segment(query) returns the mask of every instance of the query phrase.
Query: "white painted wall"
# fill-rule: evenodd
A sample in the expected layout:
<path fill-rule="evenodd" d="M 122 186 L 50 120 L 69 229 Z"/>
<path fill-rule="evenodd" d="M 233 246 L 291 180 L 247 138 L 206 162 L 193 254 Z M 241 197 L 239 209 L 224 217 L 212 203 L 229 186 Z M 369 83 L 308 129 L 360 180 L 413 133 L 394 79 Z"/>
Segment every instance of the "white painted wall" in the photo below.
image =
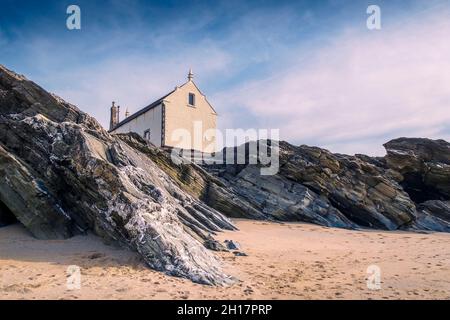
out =
<path fill-rule="evenodd" d="M 166 107 L 165 112 L 165 146 L 172 146 L 187 149 L 195 149 L 204 152 L 212 152 L 217 151 L 216 132 L 215 133 L 217 115 L 210 105 L 206 98 L 198 89 L 193 81 L 189 81 L 178 88 L 170 95 L 165 98 L 165 103 Z M 192 134 L 189 139 L 180 138 L 178 133 L 180 128 Z M 197 137 L 197 143 L 194 136 L 195 128 L 195 123 L 201 124 L 200 137 Z M 189 106 L 188 101 L 189 92 L 195 94 L 195 106 Z"/>
<path fill-rule="evenodd" d="M 206 98 L 192 81 L 189 81 L 177 88 L 172 93 L 164 98 L 163 102 L 157 106 L 115 129 L 110 133 L 125 133 L 134 132 L 143 137 L 146 130 L 150 129 L 150 142 L 159 147 L 162 145 L 187 149 L 195 149 L 204 152 L 212 152 L 217 151 L 216 130 L 217 114 L 209 103 Z M 189 93 L 195 94 L 195 106 L 189 105 L 188 100 Z M 162 141 L 162 116 L 163 108 L 162 103 L 164 104 L 165 119 L 164 120 L 164 141 Z M 198 133 L 197 137 L 194 133 Z"/>
<path fill-rule="evenodd" d="M 124 133 L 135 132 L 144 138 L 144 133 L 148 128 L 151 131 L 150 136 L 150 142 L 159 147 L 161 146 L 162 118 L 162 105 L 160 104 L 134 119 L 114 130 L 110 133 Z"/>

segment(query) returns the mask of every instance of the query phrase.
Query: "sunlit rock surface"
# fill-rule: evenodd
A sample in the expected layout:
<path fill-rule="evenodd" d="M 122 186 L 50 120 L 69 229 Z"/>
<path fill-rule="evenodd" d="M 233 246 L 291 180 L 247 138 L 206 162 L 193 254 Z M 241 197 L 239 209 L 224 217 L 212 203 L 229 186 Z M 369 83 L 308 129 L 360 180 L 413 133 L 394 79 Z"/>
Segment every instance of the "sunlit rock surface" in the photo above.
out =
<path fill-rule="evenodd" d="M 116 242 L 139 252 L 150 267 L 175 275 L 189 278 L 197 282 L 209 284 L 225 284 L 231 280 L 221 270 L 219 261 L 203 244 L 215 231 L 234 228 L 231 222 L 221 214 L 179 188 L 169 176 L 148 157 L 116 137 L 109 135 L 95 120 L 72 105 L 47 92 L 32 82 L 0 66 L 0 201 L 36 238 L 64 238 L 91 230 L 108 241 Z"/>

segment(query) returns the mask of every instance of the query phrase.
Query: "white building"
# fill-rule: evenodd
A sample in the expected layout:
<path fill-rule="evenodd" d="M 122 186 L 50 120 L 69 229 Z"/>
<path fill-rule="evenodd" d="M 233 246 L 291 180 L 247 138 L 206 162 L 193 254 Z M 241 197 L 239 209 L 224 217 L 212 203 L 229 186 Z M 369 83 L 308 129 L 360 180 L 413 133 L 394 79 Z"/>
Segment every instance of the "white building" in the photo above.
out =
<path fill-rule="evenodd" d="M 131 115 L 126 112 L 126 118 L 119 122 L 120 107 L 115 107 L 114 101 L 111 108 L 110 127 L 109 133 L 125 133 L 134 132 L 140 135 L 158 147 L 164 146 L 198 150 L 204 152 L 211 152 L 216 151 L 216 122 L 217 114 L 202 92 L 198 88 L 193 81 L 193 74 L 191 69 L 188 75 L 188 81 L 182 85 L 177 87 L 166 95 Z"/>

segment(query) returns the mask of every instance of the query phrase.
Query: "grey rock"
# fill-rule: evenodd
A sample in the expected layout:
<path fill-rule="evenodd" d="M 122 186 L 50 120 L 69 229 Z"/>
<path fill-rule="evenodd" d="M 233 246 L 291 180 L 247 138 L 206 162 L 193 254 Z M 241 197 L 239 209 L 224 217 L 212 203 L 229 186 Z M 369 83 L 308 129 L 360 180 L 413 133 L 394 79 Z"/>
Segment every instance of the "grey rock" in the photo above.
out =
<path fill-rule="evenodd" d="M 13 213 L 18 220 L 37 238 L 42 239 L 61 239 L 69 237 L 75 234 L 77 230 L 72 220 L 64 211 L 60 206 L 56 197 L 50 193 L 46 184 L 43 180 L 36 178 L 32 169 L 27 165 L 8 152 L 0 145 L 0 175 L 2 178 L 0 185 L 0 200 L 6 207 L 5 211 L 9 211 Z"/>
<path fill-rule="evenodd" d="M 450 201 L 431 200 L 423 203 L 418 206 L 418 210 L 422 211 L 426 211 L 430 213 L 432 215 L 445 221 L 450 223 Z"/>
<path fill-rule="evenodd" d="M 183 161 L 180 159 L 174 162 L 170 150 L 159 149 L 148 143 L 135 133 L 116 135 L 122 140 L 132 147 L 139 150 L 147 156 L 175 181 L 180 188 L 205 204 L 230 217 L 239 218 L 266 219 L 266 216 L 252 204 L 245 199 L 234 193 L 225 182 L 212 174 L 204 168 L 194 163 Z"/>
<path fill-rule="evenodd" d="M 218 241 L 214 239 L 206 239 L 204 243 L 205 247 L 211 250 L 216 251 L 228 251 L 228 249 L 222 244 Z"/>
<path fill-rule="evenodd" d="M 450 200 L 450 144 L 443 140 L 435 140 L 419 138 L 399 138 L 384 144 L 387 154 L 385 158 L 387 167 L 398 172 L 402 175 L 402 179 L 401 184 L 415 202 L 420 203 L 429 200 Z"/>
<path fill-rule="evenodd" d="M 387 156 L 383 158 L 335 154 L 323 149 L 280 142 L 280 172 L 274 176 L 260 175 L 261 164 L 250 164 L 249 158 L 239 165 L 199 165 L 183 161 L 172 162 L 170 151 L 156 148 L 134 133 L 110 136 L 94 119 L 63 100 L 47 92 L 32 82 L 0 66 L 0 224 L 7 224 L 16 218 L 36 237 L 44 239 L 62 239 L 91 230 L 108 242 L 120 244 L 138 252 L 150 267 L 173 275 L 185 277 L 200 283 L 225 284 L 231 281 L 223 272 L 217 257 L 210 250 L 228 250 L 212 237 L 222 230 L 236 230 L 228 217 L 286 221 L 303 221 L 331 227 L 424 230 L 450 232 L 450 157 L 449 144 L 443 140 L 413 139 L 397 139 L 386 144 Z M 245 255 L 236 243 L 231 248 L 238 255 Z"/>
<path fill-rule="evenodd" d="M 209 235 L 224 229 L 234 230 L 234 226 L 226 217 L 186 192 L 148 156 L 140 150 L 144 145 L 134 148 L 118 137 L 109 135 L 95 120 L 72 105 L 47 92 L 32 82 L 0 66 L 0 200 L 34 236 L 44 239 L 65 238 L 90 230 L 110 242 L 118 243 L 137 251 L 151 268 L 206 284 L 224 284 L 230 282 L 230 277 L 224 274 L 218 260 L 203 244 Z"/>
<path fill-rule="evenodd" d="M 353 156 L 334 154 L 326 150 L 314 147 L 302 146 L 297 147 L 282 141 L 279 145 L 280 169 L 277 175 L 265 176 L 260 174 L 260 164 L 251 164 L 251 158 L 246 153 L 242 156 L 244 163 L 233 165 L 204 166 L 210 173 L 215 175 L 223 184 L 228 192 L 233 194 L 261 214 L 249 214 L 254 217 L 284 221 L 303 221 L 331 227 L 353 228 L 364 227 L 394 230 L 413 221 L 416 216 L 415 204 L 399 184 L 399 173 L 384 167 L 385 163 L 384 158 L 373 158 L 361 155 Z M 250 146 L 237 150 L 249 150 Z M 229 149 L 224 149 L 222 153 L 229 152 Z"/>
<path fill-rule="evenodd" d="M 359 225 L 365 227 L 394 230 L 414 220 L 416 216 L 416 209 L 414 203 L 398 183 L 382 168 L 376 165 L 374 161 L 367 162 L 360 157 L 336 154 L 320 148 L 304 146 L 296 147 L 284 143 L 281 164 L 281 175 L 291 180 L 301 183 L 322 196 L 327 198 L 331 204 L 350 220 Z"/>
<path fill-rule="evenodd" d="M 239 243 L 235 241 L 231 240 L 226 240 L 224 241 L 226 245 L 226 247 L 230 250 L 239 250 L 241 247 Z"/>
<path fill-rule="evenodd" d="M 423 230 L 445 232 L 450 232 L 450 202 L 448 201 L 431 200 L 423 203 L 418 206 L 418 215 L 416 220 L 410 225 L 405 229 L 414 230 Z"/>
<path fill-rule="evenodd" d="M 354 228 L 364 227 L 390 230 L 412 228 L 416 220 L 424 216 L 423 210 L 416 210 L 416 203 L 403 184 L 404 176 L 398 171 L 398 167 L 390 165 L 388 157 L 371 157 L 363 155 L 351 156 L 331 153 L 319 148 L 304 146 L 294 146 L 284 142 L 280 142 L 280 172 L 272 176 L 261 176 L 260 165 L 249 164 L 249 157 L 244 153 L 245 162 L 237 165 L 198 165 L 186 162 L 176 165 L 171 161 L 169 153 L 144 143 L 137 143 L 141 138 L 135 134 L 122 135 L 121 139 L 134 147 L 138 147 L 174 179 L 183 190 L 205 203 L 230 217 L 285 221 L 303 221 L 331 227 Z M 437 151 L 431 155 L 437 154 L 437 159 L 442 162 L 446 159 Z M 223 156 L 232 149 L 227 148 L 222 151 Z M 437 162 L 432 155 L 429 162 Z M 443 230 L 436 224 L 436 230 Z M 240 147 L 237 151 L 246 149 Z"/>
<path fill-rule="evenodd" d="M 270 219 L 282 221 L 303 221 L 331 227 L 353 228 L 357 226 L 343 215 L 340 211 L 333 207 L 327 199 L 320 196 L 310 189 L 303 185 L 287 178 L 281 175 L 269 176 L 261 175 L 259 166 L 254 165 L 249 165 L 241 170 L 238 174 L 234 175 L 229 173 L 224 174 L 222 178 L 227 185 L 227 190 L 234 193 L 260 211 L 266 219 Z"/>

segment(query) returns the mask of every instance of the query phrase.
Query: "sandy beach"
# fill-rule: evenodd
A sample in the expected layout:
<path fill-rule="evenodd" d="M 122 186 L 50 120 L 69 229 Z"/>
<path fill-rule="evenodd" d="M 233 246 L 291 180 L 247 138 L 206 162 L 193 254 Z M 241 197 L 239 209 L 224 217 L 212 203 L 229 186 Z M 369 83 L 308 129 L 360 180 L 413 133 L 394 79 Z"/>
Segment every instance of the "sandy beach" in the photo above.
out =
<path fill-rule="evenodd" d="M 0 229 L 0 299 L 450 299 L 450 234 L 371 231 L 354 231 L 323 227 L 302 223 L 278 223 L 243 220 L 235 220 L 240 231 L 219 233 L 218 240 L 232 239 L 240 243 L 247 256 L 236 256 L 230 252 L 217 253 L 222 258 L 225 271 L 240 280 L 230 287 L 214 287 L 195 284 L 188 280 L 173 277 L 148 269 L 135 253 L 103 244 L 100 238 L 93 235 L 79 236 L 66 240 L 35 240 L 19 223 Z M 370 264 L 378 266 L 381 271 L 381 290 L 371 290 L 367 289 L 367 268 Z M 81 289 L 68 290 L 67 284 L 67 268 L 71 265 L 79 266 L 81 271 Z"/>

